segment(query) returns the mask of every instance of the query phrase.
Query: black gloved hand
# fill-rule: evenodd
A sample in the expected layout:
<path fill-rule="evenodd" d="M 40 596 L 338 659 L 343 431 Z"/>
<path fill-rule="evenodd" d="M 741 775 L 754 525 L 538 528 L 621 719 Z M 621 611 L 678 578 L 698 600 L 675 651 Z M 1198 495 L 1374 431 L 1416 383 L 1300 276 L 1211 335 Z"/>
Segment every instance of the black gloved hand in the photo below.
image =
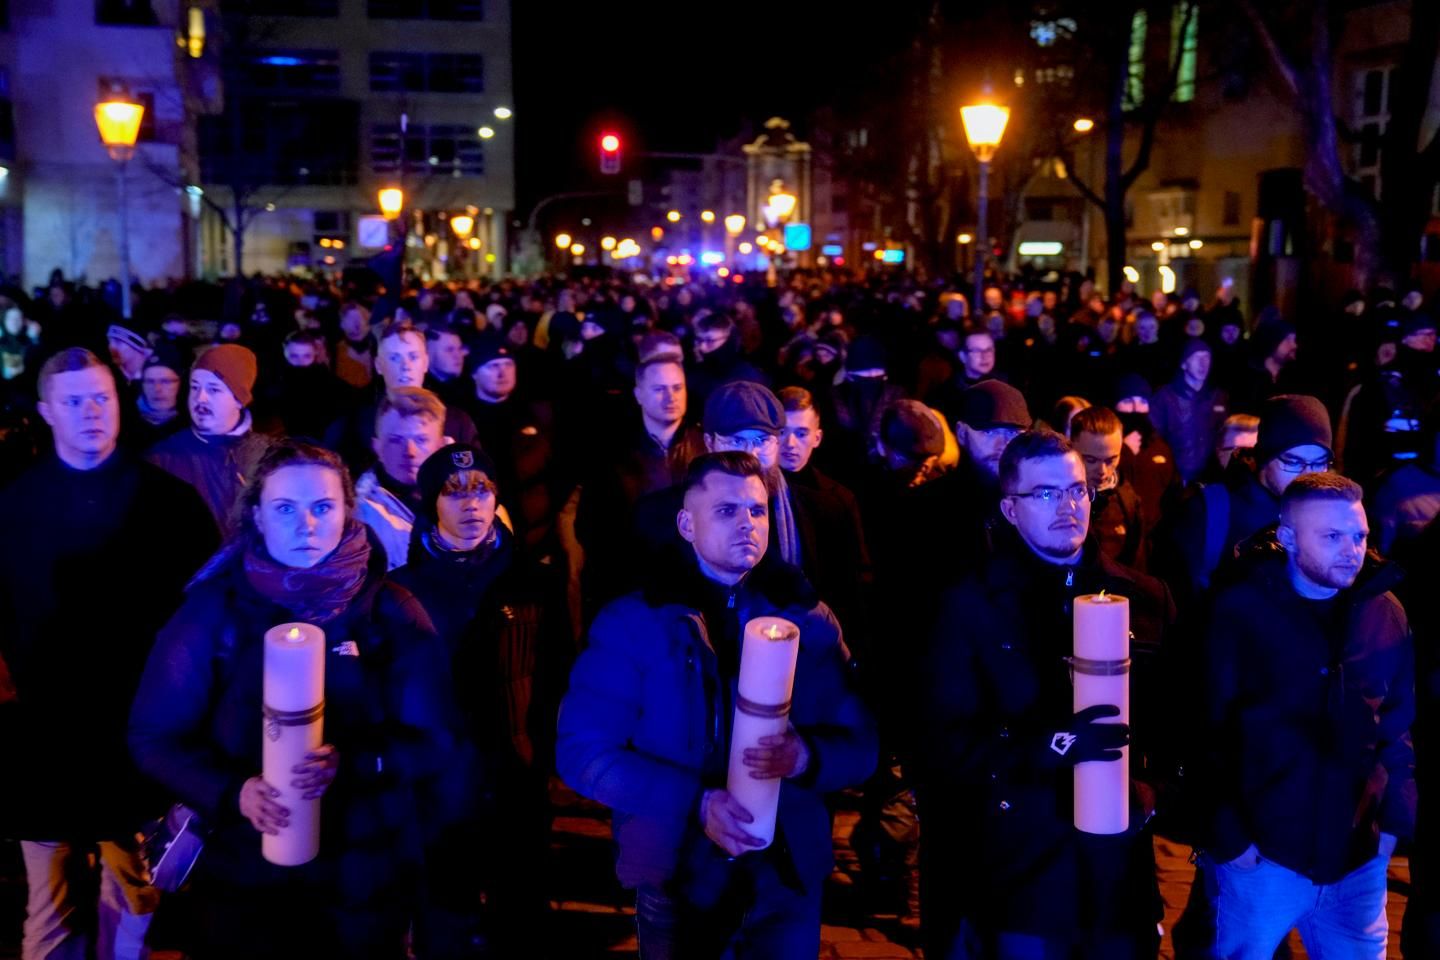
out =
<path fill-rule="evenodd" d="M 1129 724 L 1100 722 L 1103 718 L 1120 716 L 1120 708 L 1113 705 L 1101 704 L 1089 707 L 1074 714 L 1069 728 L 1052 734 L 1048 747 L 1062 762 L 1071 764 L 1094 761 L 1115 761 L 1121 758 L 1121 749 L 1130 743 Z"/>

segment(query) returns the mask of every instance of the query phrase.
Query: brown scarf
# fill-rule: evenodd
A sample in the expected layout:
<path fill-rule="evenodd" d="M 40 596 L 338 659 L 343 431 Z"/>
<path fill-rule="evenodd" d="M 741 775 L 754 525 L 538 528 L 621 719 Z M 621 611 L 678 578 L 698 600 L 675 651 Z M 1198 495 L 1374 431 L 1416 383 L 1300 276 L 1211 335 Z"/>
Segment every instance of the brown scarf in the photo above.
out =
<path fill-rule="evenodd" d="M 311 568 L 296 568 L 281 564 L 272 559 L 259 538 L 253 538 L 244 551 L 243 568 L 247 582 L 264 597 L 289 611 L 302 621 L 319 625 L 334 619 L 344 612 L 358 595 L 366 582 L 370 549 L 364 525 L 352 518 L 348 520 L 339 545 L 325 560 Z"/>

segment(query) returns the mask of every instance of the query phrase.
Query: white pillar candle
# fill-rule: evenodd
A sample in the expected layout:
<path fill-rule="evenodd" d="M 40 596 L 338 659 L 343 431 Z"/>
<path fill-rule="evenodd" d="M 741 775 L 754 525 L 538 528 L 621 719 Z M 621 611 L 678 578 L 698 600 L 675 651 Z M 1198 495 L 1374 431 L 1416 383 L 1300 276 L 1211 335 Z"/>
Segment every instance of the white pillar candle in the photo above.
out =
<path fill-rule="evenodd" d="M 269 862 L 283 866 L 296 866 L 309 862 L 318 854 L 320 839 L 320 800 L 303 798 L 303 792 L 290 785 L 296 777 L 292 768 L 305 761 L 306 755 L 323 744 L 325 634 L 319 627 L 304 623 L 284 623 L 267 630 L 264 640 L 262 767 L 265 782 L 280 792 L 274 801 L 289 810 L 288 825 L 276 835 L 262 834 L 262 856 Z"/>
<path fill-rule="evenodd" d="M 755 819 L 744 827 L 745 831 L 762 840 L 767 848 L 773 841 L 782 779 L 755 779 L 743 761 L 744 750 L 757 747 L 762 737 L 784 733 L 788 729 L 790 703 L 799 648 L 800 630 L 793 622 L 776 617 L 759 617 L 749 621 L 744 628 L 738 683 L 738 695 L 731 737 L 727 790 Z"/>
<path fill-rule="evenodd" d="M 1076 712 L 1100 704 L 1117 706 L 1120 716 L 1101 722 L 1129 723 L 1129 599 L 1103 593 L 1076 597 L 1074 604 L 1073 643 L 1073 708 Z M 1129 826 L 1129 749 L 1124 747 L 1119 760 L 1077 763 L 1074 768 L 1074 822 L 1076 829 L 1093 834 L 1122 834 Z"/>

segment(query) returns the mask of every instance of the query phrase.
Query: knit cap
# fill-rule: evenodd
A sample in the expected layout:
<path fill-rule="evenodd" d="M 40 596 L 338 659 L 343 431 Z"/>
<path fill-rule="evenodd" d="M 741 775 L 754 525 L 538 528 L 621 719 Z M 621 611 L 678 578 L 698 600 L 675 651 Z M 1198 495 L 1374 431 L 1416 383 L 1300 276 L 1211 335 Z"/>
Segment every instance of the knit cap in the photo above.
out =
<path fill-rule="evenodd" d="M 253 391 L 257 376 L 257 362 L 255 354 L 248 348 L 235 344 L 220 344 L 206 349 L 193 364 L 192 371 L 205 370 L 212 373 L 223 382 L 243 407 L 248 407 L 253 399 Z"/>
<path fill-rule="evenodd" d="M 462 443 L 454 443 L 436 450 L 422 463 L 417 476 L 417 486 L 421 499 L 422 509 L 432 522 L 437 522 L 438 513 L 437 502 L 442 490 L 450 477 L 461 472 L 473 470 L 484 474 L 493 484 L 496 480 L 496 471 L 492 459 L 476 446 Z"/>
<path fill-rule="evenodd" d="M 1333 455 L 1332 429 L 1329 414 L 1322 402 L 1313 396 L 1288 394 L 1273 397 L 1263 403 L 1260 410 L 1260 424 L 1255 454 L 1256 463 L 1263 466 L 1286 451 L 1300 446 L 1313 445 L 1321 446 Z"/>

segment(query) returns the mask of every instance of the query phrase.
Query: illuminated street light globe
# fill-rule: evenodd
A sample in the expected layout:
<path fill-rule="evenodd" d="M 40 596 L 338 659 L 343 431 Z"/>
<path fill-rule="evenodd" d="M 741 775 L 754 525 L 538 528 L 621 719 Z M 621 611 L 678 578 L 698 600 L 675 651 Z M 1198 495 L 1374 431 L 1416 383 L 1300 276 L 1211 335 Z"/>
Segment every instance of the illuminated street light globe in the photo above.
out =
<path fill-rule="evenodd" d="M 602 249 L 608 251 L 615 249 L 617 242 L 616 238 L 612 236 L 606 236 L 601 238 L 600 243 Z"/>
<path fill-rule="evenodd" d="M 513 117 L 513 113 L 512 109 L 506 106 L 497 106 L 492 113 L 496 119 L 503 120 L 507 120 Z"/>
<path fill-rule="evenodd" d="M 1091 132 L 1094 128 L 1095 124 L 1093 119 L 1086 117 L 1082 117 L 1076 119 L 1073 123 L 1073 128 L 1077 133 L 1084 134 Z"/>
<path fill-rule="evenodd" d="M 489 126 L 482 126 L 477 129 L 478 136 L 482 139 L 492 139 L 495 135 L 495 130 Z"/>
<path fill-rule="evenodd" d="M 666 215 L 667 220 L 672 223 L 676 223 L 680 221 L 681 215 L 678 210 L 669 210 Z"/>
<path fill-rule="evenodd" d="M 472 231 L 474 226 L 474 218 L 468 215 L 458 215 L 450 218 L 450 224 L 453 231 L 462 239 L 468 237 Z"/>
<path fill-rule="evenodd" d="M 124 160 L 133 155 L 145 109 L 141 104 L 118 99 L 114 99 L 95 104 L 94 115 L 101 139 L 113 159 Z"/>
<path fill-rule="evenodd" d="M 1003 137 L 1008 121 L 1010 110 L 1005 107 L 988 103 L 965 106 L 961 108 L 962 121 L 970 147 L 980 162 L 987 163 L 992 159 Z"/>
<path fill-rule="evenodd" d="M 389 220 L 397 219 L 400 215 L 404 204 L 404 193 L 399 187 L 389 187 L 379 190 L 377 197 L 379 207 L 384 217 Z"/>
<path fill-rule="evenodd" d="M 573 255 L 578 257 L 583 255 L 586 249 L 585 245 L 581 243 L 575 243 L 570 246 L 570 253 Z"/>
<path fill-rule="evenodd" d="M 716 216 L 714 212 L 710 210 L 705 210 L 700 213 L 700 218 L 704 223 L 709 224 L 714 223 Z"/>
<path fill-rule="evenodd" d="M 573 239 L 569 233 L 561 233 L 556 235 L 555 240 L 555 244 L 557 248 L 562 249 L 568 248 L 572 245 Z"/>
<path fill-rule="evenodd" d="M 725 228 L 728 234 L 732 236 L 737 236 L 744 231 L 746 224 L 746 218 L 740 214 L 731 214 L 726 217 L 724 221 Z"/>

